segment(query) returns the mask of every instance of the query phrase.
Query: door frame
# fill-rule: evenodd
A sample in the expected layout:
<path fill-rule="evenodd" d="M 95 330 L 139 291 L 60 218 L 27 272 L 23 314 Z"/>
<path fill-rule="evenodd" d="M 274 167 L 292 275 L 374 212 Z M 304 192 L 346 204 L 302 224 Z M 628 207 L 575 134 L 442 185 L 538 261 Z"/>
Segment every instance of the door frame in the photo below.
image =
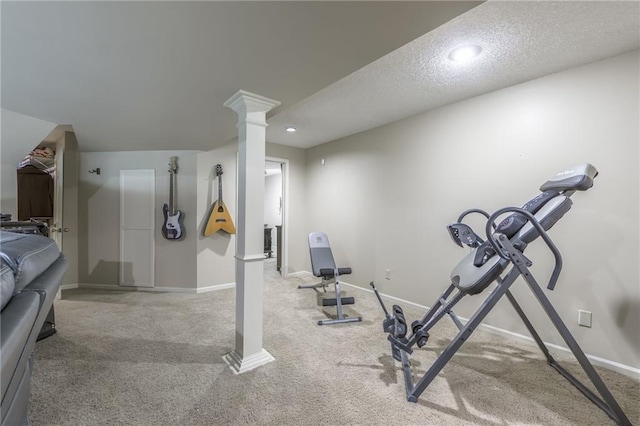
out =
<path fill-rule="evenodd" d="M 265 156 L 265 161 L 271 162 L 280 163 L 282 168 L 282 234 L 280 243 L 282 244 L 282 248 L 278 247 L 278 251 L 282 249 L 282 258 L 280 274 L 285 279 L 288 275 L 288 258 L 289 246 L 288 242 L 289 228 L 289 201 L 289 160 L 287 159 L 277 157 Z"/>

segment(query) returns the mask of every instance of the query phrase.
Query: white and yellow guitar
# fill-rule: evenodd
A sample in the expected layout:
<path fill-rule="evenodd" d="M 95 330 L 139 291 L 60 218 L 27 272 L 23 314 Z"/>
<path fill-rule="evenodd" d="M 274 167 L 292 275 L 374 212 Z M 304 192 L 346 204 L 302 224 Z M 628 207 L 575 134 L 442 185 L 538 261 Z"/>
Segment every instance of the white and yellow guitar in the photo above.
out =
<path fill-rule="evenodd" d="M 170 157 L 169 169 L 170 177 L 170 188 L 169 205 L 165 203 L 163 207 L 164 220 L 162 228 L 162 234 L 165 239 L 172 240 L 176 240 L 181 239 L 184 235 L 184 230 L 183 219 L 184 215 L 181 211 L 176 209 L 175 196 L 174 198 L 175 176 L 177 172 L 177 157 Z"/>
<path fill-rule="evenodd" d="M 221 164 L 216 164 L 216 175 L 218 178 L 218 199 L 214 204 L 203 235 L 207 237 L 218 231 L 223 231 L 231 234 L 235 234 L 236 230 L 231 217 L 222 198 L 222 175 L 223 173 Z"/>

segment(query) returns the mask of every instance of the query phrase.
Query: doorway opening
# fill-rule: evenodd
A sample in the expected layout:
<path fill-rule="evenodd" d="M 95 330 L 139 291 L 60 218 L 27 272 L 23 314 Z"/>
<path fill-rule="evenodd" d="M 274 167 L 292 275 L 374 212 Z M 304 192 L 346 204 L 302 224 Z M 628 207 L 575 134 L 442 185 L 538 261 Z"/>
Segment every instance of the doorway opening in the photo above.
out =
<path fill-rule="evenodd" d="M 287 225 L 286 200 L 287 177 L 288 161 L 283 159 L 267 157 L 265 163 L 264 211 L 264 229 L 265 277 L 285 277 L 287 269 L 286 242 Z"/>

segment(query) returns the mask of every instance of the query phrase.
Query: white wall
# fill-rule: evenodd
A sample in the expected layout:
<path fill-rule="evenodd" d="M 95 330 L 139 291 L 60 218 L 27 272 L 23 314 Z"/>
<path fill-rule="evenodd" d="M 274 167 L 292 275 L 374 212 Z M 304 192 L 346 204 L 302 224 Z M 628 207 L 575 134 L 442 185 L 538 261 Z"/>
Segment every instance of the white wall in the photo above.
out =
<path fill-rule="evenodd" d="M 156 183 L 155 222 L 157 230 L 155 237 L 155 287 L 196 289 L 196 249 L 197 233 L 196 206 L 196 155 L 198 151 L 137 151 L 133 152 L 80 152 L 79 179 L 79 273 L 79 282 L 83 284 L 106 285 L 119 285 L 119 247 L 119 202 L 120 170 L 131 169 L 155 169 Z M 169 181 L 168 164 L 171 156 L 178 156 L 178 171 L 176 176 L 177 190 L 177 208 L 184 213 L 185 239 L 172 241 L 162 238 L 161 229 L 164 220 L 162 208 L 163 204 L 169 202 Z M 102 170 L 100 175 L 87 173 L 98 167 Z"/>
<path fill-rule="evenodd" d="M 214 166 L 219 163 L 223 166 L 223 199 L 234 221 L 236 217 L 236 162 L 237 144 L 233 142 L 207 152 L 191 151 L 95 152 L 80 153 L 79 194 L 79 282 L 83 284 L 106 285 L 118 285 L 119 257 L 119 173 L 121 169 L 152 168 L 156 170 L 156 223 L 158 230 L 156 237 L 156 262 L 155 271 L 156 287 L 206 290 L 211 287 L 235 282 L 235 236 L 218 232 L 209 237 L 204 237 L 203 232 L 212 205 L 219 195 Z M 304 193 L 304 150 L 272 144 L 267 144 L 267 155 L 288 159 L 291 178 L 289 212 L 291 219 L 289 238 L 300 240 L 301 227 L 304 223 L 305 202 Z M 160 227 L 163 221 L 162 204 L 168 201 L 169 179 L 168 166 L 169 156 L 178 156 L 178 207 L 185 215 L 186 238 L 181 241 L 168 241 L 163 239 L 160 233 Z M 288 272 L 304 270 L 304 261 L 295 253 L 290 256 Z M 101 175 L 91 174 L 87 171 L 101 167 Z"/>
<path fill-rule="evenodd" d="M 364 287 L 373 279 L 384 293 L 429 306 L 448 284 L 451 270 L 466 252 L 452 244 L 445 229 L 464 210 L 475 206 L 492 212 L 504 206 L 520 205 L 538 193 L 538 187 L 553 175 L 577 163 L 592 162 L 601 173 L 591 190 L 574 195 L 574 208 L 549 233 L 564 254 L 565 267 L 556 291 L 546 292 L 586 352 L 636 368 L 640 367 L 640 325 L 639 230 L 639 56 L 637 51 L 569 70 L 438 109 L 308 150 L 306 154 L 308 203 L 306 232 L 317 230 L 328 232 L 337 264 L 354 267 L 348 282 Z M 563 344 L 548 324 L 545 316 L 523 283 L 518 282 L 514 292 L 546 341 Z M 502 301 L 487 319 L 487 324 L 526 335 L 526 331 L 508 303 Z M 541 240 L 526 250 L 541 284 L 545 284 L 553 263 Z M 593 311 L 593 327 L 587 329 L 576 325 L 578 308 Z M 458 315 L 469 317 L 484 297 L 478 296 L 463 301 Z M 391 281 L 383 279 L 385 268 L 393 270 Z M 481 220 L 471 221 L 478 231 L 484 227 Z"/>
<path fill-rule="evenodd" d="M 209 237 L 203 237 L 203 230 L 209 217 L 211 206 L 218 198 L 218 187 L 215 178 L 215 164 L 223 165 L 223 199 L 235 223 L 237 212 L 236 200 L 237 180 L 237 142 L 234 141 L 209 151 L 197 155 L 197 214 L 198 230 L 197 253 L 197 276 L 198 288 L 202 288 L 235 283 L 235 235 L 218 232 Z M 284 230 L 286 242 L 292 247 L 301 242 L 306 241 L 304 225 L 306 221 L 305 168 L 305 153 L 303 149 L 268 143 L 266 147 L 266 156 L 288 160 L 289 180 L 285 195 L 286 199 L 285 213 L 288 217 L 288 229 Z M 305 269 L 307 260 L 305 254 L 309 251 L 287 250 L 287 269 L 285 273 L 297 272 Z"/>
<path fill-rule="evenodd" d="M 213 204 L 218 198 L 218 183 L 215 170 L 216 164 L 221 164 L 223 169 L 222 181 L 223 185 L 223 200 L 235 225 L 237 225 L 237 207 L 236 203 L 237 173 L 237 143 L 233 142 L 204 153 L 199 153 L 197 157 L 197 221 L 198 225 L 197 242 L 197 288 L 203 288 L 220 285 L 235 283 L 235 268 L 236 236 L 221 232 L 217 232 L 207 238 L 203 235 Z"/>

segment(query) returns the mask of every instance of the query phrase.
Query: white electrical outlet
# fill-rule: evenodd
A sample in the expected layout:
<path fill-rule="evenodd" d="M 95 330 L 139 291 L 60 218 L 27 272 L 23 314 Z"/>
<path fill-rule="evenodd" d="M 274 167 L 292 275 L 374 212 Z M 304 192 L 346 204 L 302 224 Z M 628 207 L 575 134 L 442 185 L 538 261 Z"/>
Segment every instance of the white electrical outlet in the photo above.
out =
<path fill-rule="evenodd" d="M 590 328 L 592 327 L 592 313 L 588 311 L 583 310 L 579 310 L 578 313 L 578 325 Z"/>
<path fill-rule="evenodd" d="M 390 269 L 385 269 L 385 279 L 387 280 L 391 280 L 391 276 L 392 272 Z"/>

